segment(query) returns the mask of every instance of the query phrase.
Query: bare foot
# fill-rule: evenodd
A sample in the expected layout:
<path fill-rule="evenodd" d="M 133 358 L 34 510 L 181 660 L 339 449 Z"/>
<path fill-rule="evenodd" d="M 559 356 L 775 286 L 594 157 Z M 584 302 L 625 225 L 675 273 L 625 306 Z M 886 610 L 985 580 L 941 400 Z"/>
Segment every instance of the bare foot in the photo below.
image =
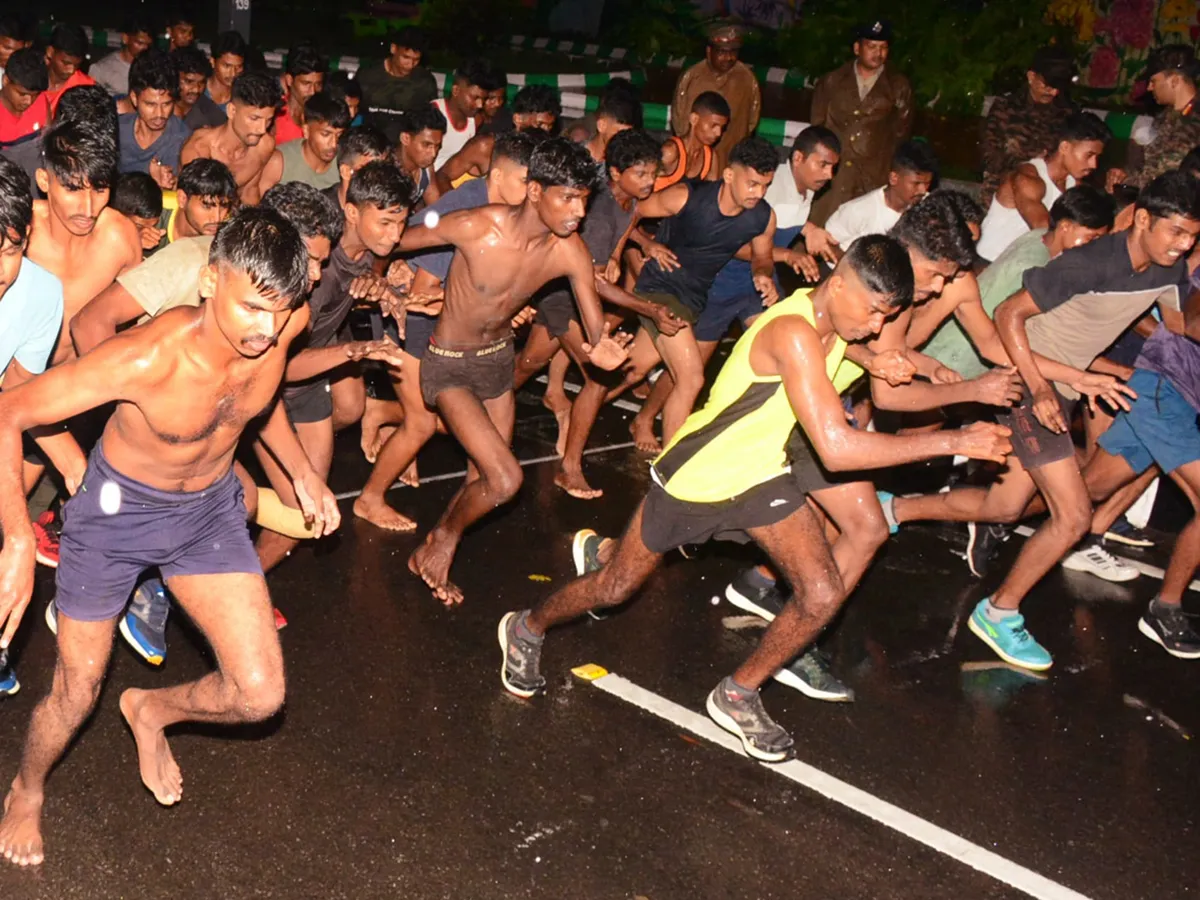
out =
<path fill-rule="evenodd" d="M 636 447 L 640 452 L 658 454 L 662 449 L 661 445 L 654 433 L 653 423 L 639 414 L 634 417 L 630 424 L 630 432 Z"/>
<path fill-rule="evenodd" d="M 560 457 L 564 455 L 572 408 L 572 404 L 565 394 L 547 392 L 543 397 L 542 404 L 555 415 L 558 431 L 558 436 L 556 442 L 556 452 Z"/>
<path fill-rule="evenodd" d="M 145 700 L 148 692 L 136 689 L 128 689 L 120 696 L 119 707 L 134 737 L 138 753 L 140 774 L 143 782 L 161 805 L 168 806 L 173 805 L 182 799 L 183 780 L 180 770 L 171 752 L 163 730 L 144 721 L 143 713 Z"/>
<path fill-rule="evenodd" d="M 446 606 L 460 605 L 464 599 L 460 589 L 448 580 L 449 569 L 453 561 L 455 546 L 444 538 L 438 538 L 439 530 L 435 528 L 409 558 L 408 565 L 411 572 L 421 578 L 433 592 L 434 596 Z"/>
<path fill-rule="evenodd" d="M 414 459 L 400 477 L 400 482 L 409 487 L 415 488 L 420 486 L 420 481 L 417 461 Z"/>
<path fill-rule="evenodd" d="M 353 510 L 355 515 L 383 529 L 403 533 L 410 533 L 415 531 L 417 526 L 413 520 L 399 513 L 381 500 L 375 500 L 365 495 L 361 495 L 354 501 Z"/>
<path fill-rule="evenodd" d="M 568 471 L 560 467 L 554 479 L 554 483 L 573 497 L 586 500 L 595 499 L 603 495 L 603 491 L 591 487 L 584 477 L 581 471 Z"/>
<path fill-rule="evenodd" d="M 42 795 L 26 792 L 20 785 L 20 776 L 14 781 L 4 803 L 4 816 L 0 823 L 0 855 L 18 867 L 40 865 L 44 858 L 40 822 L 43 800 Z"/>
<path fill-rule="evenodd" d="M 367 424 L 364 420 L 363 427 L 363 433 L 361 441 L 361 448 L 367 461 L 374 464 L 382 447 L 396 430 L 396 426 L 388 425 L 376 426 L 373 432 L 369 433 Z"/>

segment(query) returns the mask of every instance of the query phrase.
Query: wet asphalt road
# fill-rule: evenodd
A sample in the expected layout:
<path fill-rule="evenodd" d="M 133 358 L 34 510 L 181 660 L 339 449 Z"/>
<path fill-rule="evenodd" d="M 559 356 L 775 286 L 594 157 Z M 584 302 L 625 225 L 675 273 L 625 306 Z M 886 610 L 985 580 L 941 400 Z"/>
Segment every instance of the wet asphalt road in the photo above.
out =
<path fill-rule="evenodd" d="M 139 783 L 133 744 L 116 710 L 120 690 L 196 678 L 211 666 L 203 642 L 178 615 L 171 621 L 167 665 L 155 671 L 119 645 L 98 712 L 50 781 L 45 820 L 47 862 L 36 872 L 0 867 L 0 898 L 89 898 L 647 898 L 655 900 L 726 898 L 1011 898 L 1024 896 L 999 882 L 573 677 L 570 668 L 591 661 L 691 710 L 702 711 L 705 694 L 747 653 L 759 631 L 728 604 L 710 602 L 748 556 L 747 550 L 714 544 L 691 562 L 674 555 L 633 603 L 605 622 L 582 621 L 550 635 L 543 658 L 550 693 L 531 703 L 509 697 L 499 684 L 495 625 L 505 611 L 526 606 L 571 576 L 570 535 L 581 526 L 617 534 L 647 483 L 644 463 L 627 448 L 589 456 L 587 475 L 608 492 L 604 502 L 573 501 L 553 486 L 551 464 L 529 465 L 520 500 L 467 535 L 453 573 L 467 593 L 463 608 L 446 612 L 404 567 L 417 538 L 386 534 L 348 515 L 337 537 L 301 550 L 269 579 L 274 600 L 291 619 L 282 635 L 289 677 L 287 710 L 267 725 L 241 731 L 183 728 L 171 739 L 188 787 L 180 807 L 161 810 Z M 1195 751 L 1200 696 L 1196 667 L 1169 657 L 1136 632 L 1136 617 L 1158 583 L 1147 576 L 1123 587 L 1056 570 L 1026 604 L 1030 628 L 1055 653 L 1057 664 L 1043 684 L 998 666 L 961 624 L 985 590 L 953 554 L 965 541 L 953 527 L 906 527 L 889 544 L 825 641 L 836 669 L 859 693 L 855 705 L 821 704 L 773 682 L 763 693 L 770 711 L 796 736 L 800 759 L 1090 898 L 1179 898 L 1197 893 Z M 48 686 L 54 649 L 40 612 L 52 595 L 52 576 L 41 569 L 35 599 L 13 653 L 24 690 L 0 704 L 0 778 L 11 777 L 31 708 Z M 515 449 L 523 460 L 553 452 L 553 419 L 524 394 Z M 429 528 L 457 486 L 449 479 L 393 492 L 394 502 Z M 366 476 L 355 433 L 340 437 L 333 489 L 354 491 Z M 459 469 L 459 452 L 442 438 L 421 457 L 423 477 Z M 626 441 L 625 412 L 606 410 L 591 445 Z"/>

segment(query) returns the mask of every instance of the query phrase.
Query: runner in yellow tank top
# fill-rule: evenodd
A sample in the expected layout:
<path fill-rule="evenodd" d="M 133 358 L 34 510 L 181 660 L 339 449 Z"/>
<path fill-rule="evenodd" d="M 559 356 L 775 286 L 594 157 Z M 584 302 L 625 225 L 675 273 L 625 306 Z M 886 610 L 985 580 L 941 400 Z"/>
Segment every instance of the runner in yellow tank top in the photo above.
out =
<path fill-rule="evenodd" d="M 911 303 L 914 273 L 906 250 L 893 238 L 878 235 L 861 238 L 850 248 L 828 280 L 810 292 L 794 296 L 760 317 L 739 343 L 714 387 L 714 400 L 690 417 L 652 469 L 654 482 L 622 538 L 603 553 L 595 532 L 580 532 L 574 549 L 585 574 L 530 610 L 509 613 L 500 621 L 498 636 L 504 656 L 502 683 L 514 695 L 531 698 L 545 687 L 539 660 L 545 630 L 595 609 L 624 603 L 644 583 L 670 549 L 711 539 L 754 540 L 798 590 L 768 628 L 758 647 L 733 675 L 726 678 L 708 695 L 707 708 L 715 722 L 738 736 L 748 754 L 763 761 L 778 762 L 791 756 L 792 738 L 763 709 L 757 689 L 810 643 L 843 604 L 846 594 L 838 563 L 808 498 L 831 486 L 826 471 L 855 472 L 957 453 L 1002 462 L 1009 449 L 1007 430 L 984 422 L 958 432 L 897 436 L 859 431 L 848 424 L 835 383 L 846 343 L 877 335 L 885 320 Z M 866 492 L 880 520 L 882 514 L 861 474 L 852 489 Z"/>

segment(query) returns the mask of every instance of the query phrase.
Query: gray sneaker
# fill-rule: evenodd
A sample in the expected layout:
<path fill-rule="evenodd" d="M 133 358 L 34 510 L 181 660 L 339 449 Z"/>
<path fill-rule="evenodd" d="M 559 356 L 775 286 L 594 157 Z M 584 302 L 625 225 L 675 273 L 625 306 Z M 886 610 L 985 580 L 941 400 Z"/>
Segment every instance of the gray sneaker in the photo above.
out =
<path fill-rule="evenodd" d="M 828 657 L 816 647 L 811 647 L 793 661 L 776 672 L 773 677 L 776 681 L 798 690 L 810 698 L 830 702 L 853 702 L 855 698 L 853 689 L 844 684 L 832 673 Z"/>
<path fill-rule="evenodd" d="M 728 690 L 730 679 L 726 677 L 709 695 L 706 702 L 707 712 L 716 724 L 740 739 L 746 753 L 752 758 L 767 762 L 783 762 L 793 757 L 793 741 L 790 735 L 769 716 L 762 705 L 758 691 L 737 700 L 732 699 Z"/>
<path fill-rule="evenodd" d="M 504 688 L 516 696 L 527 699 L 543 691 L 546 683 L 540 672 L 540 655 L 543 642 L 529 640 L 520 636 L 517 631 L 517 624 L 529 611 L 509 612 L 501 620 L 498 627 L 498 639 L 503 655 L 501 675 Z"/>

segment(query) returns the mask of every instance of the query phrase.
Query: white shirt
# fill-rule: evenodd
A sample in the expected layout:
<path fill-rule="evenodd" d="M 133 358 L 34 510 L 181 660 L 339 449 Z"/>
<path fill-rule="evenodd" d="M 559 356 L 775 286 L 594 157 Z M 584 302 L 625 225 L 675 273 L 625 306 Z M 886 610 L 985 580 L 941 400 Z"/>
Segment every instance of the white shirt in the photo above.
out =
<path fill-rule="evenodd" d="M 773 181 L 766 191 L 765 199 L 776 214 L 776 227 L 780 229 L 801 227 L 807 223 L 813 200 L 812 191 L 802 195 L 797 187 L 789 161 L 780 164 L 775 173 Z"/>
<path fill-rule="evenodd" d="M 433 105 L 446 117 L 447 127 L 440 150 L 433 167 L 436 170 L 440 169 L 448 159 L 455 155 L 476 134 L 476 123 L 474 117 L 468 117 L 465 127 L 461 131 L 456 129 L 450 119 L 446 98 L 439 98 L 433 101 Z"/>
<path fill-rule="evenodd" d="M 879 188 L 845 203 L 837 209 L 827 221 L 825 228 L 845 251 L 855 239 L 868 234 L 884 234 L 900 219 L 900 214 L 887 205 L 884 198 L 884 188 Z"/>
<path fill-rule="evenodd" d="M 978 255 L 988 261 L 993 261 L 1014 241 L 1031 229 L 1016 207 L 1006 207 L 1000 203 L 998 190 L 992 200 L 981 226 L 981 237 L 977 247 Z M 1028 161 L 1045 185 L 1045 192 L 1041 204 L 1048 210 L 1063 193 L 1051 178 L 1044 158 L 1036 158 Z M 1068 174 L 1065 182 L 1067 190 L 1075 186 L 1075 179 Z"/>

